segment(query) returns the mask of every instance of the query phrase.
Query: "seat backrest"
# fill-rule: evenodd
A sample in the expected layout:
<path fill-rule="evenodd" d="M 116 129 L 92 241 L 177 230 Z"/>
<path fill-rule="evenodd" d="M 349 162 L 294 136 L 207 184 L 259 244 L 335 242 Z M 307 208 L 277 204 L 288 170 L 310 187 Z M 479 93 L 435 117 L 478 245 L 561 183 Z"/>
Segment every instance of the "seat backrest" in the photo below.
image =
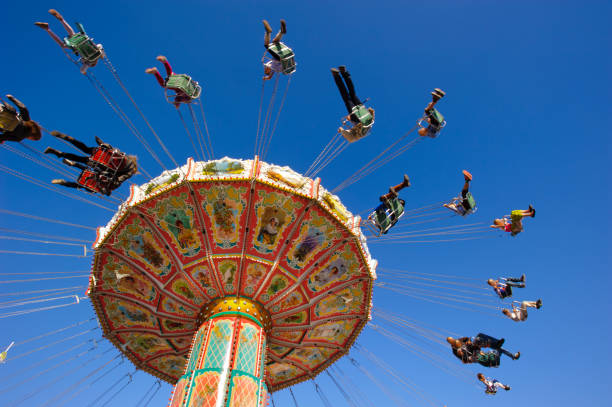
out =
<path fill-rule="evenodd" d="M 197 82 L 193 81 L 191 77 L 185 74 L 172 74 L 166 82 L 166 87 L 170 89 L 179 90 L 191 98 L 195 98 L 199 97 L 199 93 L 201 89 Z"/>
<path fill-rule="evenodd" d="M 437 126 L 437 127 L 441 126 L 444 121 L 444 117 L 437 109 L 433 108 L 432 110 L 428 112 L 428 116 L 432 125 Z"/>
<path fill-rule="evenodd" d="M 472 210 L 473 211 L 476 207 L 476 203 L 474 198 L 470 191 L 466 193 L 465 202 L 466 200 L 469 205 L 471 211 Z"/>

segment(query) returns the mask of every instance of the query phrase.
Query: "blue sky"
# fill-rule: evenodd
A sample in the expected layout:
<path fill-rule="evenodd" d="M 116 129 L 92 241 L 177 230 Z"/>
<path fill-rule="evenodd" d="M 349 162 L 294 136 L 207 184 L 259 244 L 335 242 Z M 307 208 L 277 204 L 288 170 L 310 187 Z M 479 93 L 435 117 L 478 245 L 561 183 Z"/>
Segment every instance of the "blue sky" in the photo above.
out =
<path fill-rule="evenodd" d="M 343 64 L 349 66 L 359 95 L 377 109 L 373 134 L 350 147 L 320 174 L 324 186 L 334 187 L 413 126 L 429 99 L 431 88 L 442 87 L 448 95 L 438 106 L 449 122 L 438 140 L 424 140 L 385 167 L 339 193 L 344 203 L 356 214 L 375 205 L 380 194 L 409 174 L 414 185 L 402 194 L 411 209 L 455 196 L 461 188 L 461 169 L 468 168 L 474 176 L 472 190 L 481 207 L 471 219 L 455 219 L 439 226 L 486 221 L 533 203 L 538 217 L 525 220 L 525 232 L 517 237 L 428 244 L 372 244 L 371 249 L 381 268 L 458 276 L 484 282 L 490 277 L 527 273 L 528 287 L 514 295 L 516 299 L 543 298 L 544 306 L 523 323 L 416 300 L 379 289 L 374 292 L 374 305 L 465 336 L 483 332 L 505 338 L 509 349 L 523 352 L 520 361 L 503 360 L 501 367 L 483 372 L 512 385 L 512 391 L 491 398 L 367 328 L 359 342 L 447 406 L 475 405 L 607 405 L 608 399 L 603 383 L 610 375 L 608 347 L 610 302 L 605 290 L 610 284 L 610 206 L 611 56 L 610 2 L 488 2 L 484 1 L 392 2 L 256 2 L 252 1 L 118 2 L 11 2 L 3 8 L 3 57 L 0 93 L 12 93 L 27 104 L 35 120 L 90 143 L 95 135 L 137 156 L 150 174 L 161 170 L 96 92 L 34 21 L 49 21 L 57 34 L 64 31 L 46 9 L 56 7 L 70 22 L 81 21 L 90 35 L 102 43 L 124 82 L 179 163 L 194 154 L 174 109 L 164 101 L 162 89 L 143 69 L 159 65 L 154 56 L 165 54 L 177 72 L 188 72 L 204 86 L 202 96 L 216 156 L 252 158 L 257 120 L 264 17 L 277 29 L 280 17 L 288 21 L 287 43 L 295 49 L 298 66 L 267 160 L 304 172 L 333 135 L 345 110 L 328 69 Z M 112 213 L 62 196 L 2 173 L 0 177 L 0 208 L 93 226 L 106 224 Z M 89 302 L 76 306 L 0 320 L 0 346 L 92 317 Z M 88 271 L 89 259 L 1 254 L 0 281 L 27 277 L 7 273 Z M 93 240 L 91 231 L 15 218 L 0 213 L 0 227 Z M 113 350 L 23 404 L 42 405 L 117 354 Z M 126 363 L 64 405 L 86 405 L 130 370 Z M 46 181 L 57 175 L 3 149 L 0 154 L 1 164 Z M 343 360 L 339 365 L 377 405 L 393 405 L 370 380 Z M 85 285 L 86 278 L 0 285 L 0 293 Z M 102 65 L 93 70 L 152 143 L 156 143 Z M 130 386 L 109 405 L 135 405 L 154 380 L 139 372 Z M 3 400 L 16 400 L 50 380 L 37 377 L 26 385 L 4 391 Z M 323 405 L 309 382 L 295 388 L 299 405 Z M 0 248 L 29 251 L 72 250 L 2 240 Z M 101 351 L 94 351 L 51 372 L 56 378 L 76 368 Z M 328 377 L 319 380 L 328 398 L 338 405 L 346 404 Z M 0 376 L 6 376 L 37 360 L 22 358 L 23 364 L 0 365 Z M 355 357 L 385 383 L 392 380 L 357 353 Z M 170 386 L 164 385 L 150 405 L 164 405 L 170 394 Z M 292 406 L 287 391 L 275 396 L 276 406 Z M 450 362 L 455 361 L 447 349 L 435 345 L 430 349 Z M 47 134 L 35 147 L 61 146 Z M 83 340 L 77 339 L 44 352 L 59 352 Z M 419 405 L 419 401 L 395 388 L 410 404 Z M 34 348 L 34 344 L 23 345 L 15 354 Z M 111 346 L 102 342 L 101 352 Z"/>

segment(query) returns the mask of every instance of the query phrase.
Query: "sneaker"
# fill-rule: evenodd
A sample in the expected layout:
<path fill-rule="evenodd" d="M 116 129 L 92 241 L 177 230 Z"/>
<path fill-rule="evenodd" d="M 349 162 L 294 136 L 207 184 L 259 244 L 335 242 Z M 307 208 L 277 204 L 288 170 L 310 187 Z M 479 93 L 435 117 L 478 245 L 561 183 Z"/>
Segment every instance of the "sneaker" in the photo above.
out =
<path fill-rule="evenodd" d="M 50 182 L 53 184 L 60 184 L 64 181 L 61 179 L 54 179 Z"/>
<path fill-rule="evenodd" d="M 161 55 L 160 55 L 156 57 L 156 61 L 157 59 L 158 61 L 164 63 L 162 62 L 167 62 L 167 58 L 165 56 Z"/>
<path fill-rule="evenodd" d="M 266 21 L 268 20 L 262 20 L 264 27 L 267 33 L 272 33 L 272 29 L 268 22 Z"/>
<path fill-rule="evenodd" d="M 280 29 L 281 33 L 286 34 L 286 23 L 284 19 L 281 19 L 280 22 Z"/>
<path fill-rule="evenodd" d="M 525 283 L 526 279 L 526 275 L 524 274 L 522 274 L 520 278 L 520 282 L 521 282 Z"/>
<path fill-rule="evenodd" d="M 514 361 L 515 360 L 518 360 L 520 357 L 520 352 L 516 352 L 513 356 Z"/>
<path fill-rule="evenodd" d="M 507 391 L 508 391 L 512 388 L 510 386 L 506 386 L 503 388 Z"/>
<path fill-rule="evenodd" d="M 49 24 L 44 22 L 35 22 L 34 25 L 43 29 L 48 30 L 49 28 Z"/>
<path fill-rule="evenodd" d="M 532 211 L 532 215 L 531 216 L 532 218 L 536 216 L 535 215 L 536 212 L 532 205 L 530 203 L 529 208 L 529 210 Z"/>
<path fill-rule="evenodd" d="M 98 145 L 106 144 L 97 136 L 95 136 L 95 140 Z"/>
<path fill-rule="evenodd" d="M 472 174 L 466 170 L 463 170 L 462 172 L 464 176 L 464 179 L 467 181 L 471 181 L 472 179 Z"/>
<path fill-rule="evenodd" d="M 44 150 L 44 154 L 51 154 L 60 155 L 61 153 L 57 150 L 53 148 L 49 147 L 48 147 Z"/>
<path fill-rule="evenodd" d="M 439 88 L 435 88 L 434 90 L 435 94 L 436 92 L 440 97 L 441 98 L 445 96 L 445 92 Z"/>
<path fill-rule="evenodd" d="M 542 301 L 543 300 L 539 299 L 536 302 L 536 308 L 539 309 L 542 307 Z"/>
<path fill-rule="evenodd" d="M 338 67 L 339 71 L 342 72 L 347 72 L 346 66 L 342 65 Z"/>
<path fill-rule="evenodd" d="M 65 164 L 69 166 L 74 166 L 72 165 L 76 164 L 74 161 L 66 159 L 67 158 L 65 158 L 61 161 Z"/>
<path fill-rule="evenodd" d="M 339 70 L 336 68 L 332 68 L 330 69 L 332 73 L 333 74 L 339 74 Z"/>
<path fill-rule="evenodd" d="M 153 73 L 157 72 L 157 68 L 156 68 L 152 67 L 154 68 L 149 68 L 145 70 L 145 73 L 150 74 L 155 74 Z"/>
<path fill-rule="evenodd" d="M 405 187 L 410 187 L 411 184 L 410 183 L 409 177 L 406 175 L 404 175 L 404 180 L 403 182 Z"/>

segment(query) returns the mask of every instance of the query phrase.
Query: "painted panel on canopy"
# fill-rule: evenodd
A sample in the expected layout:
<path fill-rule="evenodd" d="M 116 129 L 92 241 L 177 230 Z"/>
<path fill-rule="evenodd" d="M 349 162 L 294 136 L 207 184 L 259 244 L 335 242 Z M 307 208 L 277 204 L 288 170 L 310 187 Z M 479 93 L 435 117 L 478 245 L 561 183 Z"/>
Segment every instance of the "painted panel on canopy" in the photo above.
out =
<path fill-rule="evenodd" d="M 300 343 L 305 332 L 304 330 L 298 330 L 284 331 L 275 331 L 273 330 L 270 334 L 270 339 L 277 339 L 281 341 L 293 343 L 298 344 Z"/>
<path fill-rule="evenodd" d="M 367 266 L 363 262 L 355 243 L 349 242 L 327 259 L 327 261 L 315 271 L 311 273 L 306 281 L 305 287 L 313 294 L 319 294 L 347 281 L 362 277 L 370 278 L 367 272 Z"/>
<path fill-rule="evenodd" d="M 131 332 L 117 333 L 117 336 L 124 345 L 127 344 L 127 349 L 131 351 L 140 361 L 150 358 L 156 355 L 169 352 L 173 353 L 175 352 L 166 341 L 166 340 L 156 335 L 147 333 Z"/>
<path fill-rule="evenodd" d="M 281 259 L 281 265 L 288 269 L 295 270 L 297 275 L 301 275 L 306 270 L 310 269 L 314 263 L 320 261 L 321 256 L 325 255 L 327 250 L 342 240 L 344 234 L 347 234 L 341 224 L 321 208 L 317 206 L 313 206 L 308 212 L 300 226 L 291 238 L 291 242 Z"/>
<path fill-rule="evenodd" d="M 137 302 L 143 302 L 153 306 L 157 298 L 159 293 L 158 289 L 149 278 L 133 268 L 122 260 L 111 253 L 104 252 L 98 256 L 97 269 L 101 271 L 101 277 L 98 273 L 98 279 L 103 283 L 96 286 L 96 292 L 113 292 L 130 298 Z"/>
<path fill-rule="evenodd" d="M 305 371 L 291 364 L 285 363 L 274 362 L 266 366 L 267 375 L 266 376 L 271 386 L 275 386 L 288 381 L 305 374 Z"/>
<path fill-rule="evenodd" d="M 199 162 L 196 165 L 194 179 L 200 179 L 203 177 L 216 179 L 235 178 L 244 178 L 248 177 L 251 167 L 252 162 L 245 160 L 239 160 L 226 157 L 219 160 L 209 161 L 205 163 Z"/>
<path fill-rule="evenodd" d="M 348 320 L 342 320 L 326 322 L 309 330 L 302 343 L 315 342 L 325 342 L 343 347 L 355 330 L 361 320 L 359 319 L 352 319 Z"/>
<path fill-rule="evenodd" d="M 201 292 L 196 288 L 192 282 L 185 278 L 184 278 L 182 274 L 176 274 L 172 280 L 164 287 L 165 290 L 172 293 L 191 305 L 195 308 L 199 308 L 207 301 L 206 298 L 202 298 Z"/>
<path fill-rule="evenodd" d="M 147 363 L 150 367 L 154 369 L 162 372 L 174 378 L 174 379 L 178 379 L 183 373 L 185 366 L 187 362 L 184 356 L 177 355 L 165 355 L 148 361 Z"/>
<path fill-rule="evenodd" d="M 366 281 L 361 281 L 322 298 L 315 306 L 311 308 L 312 316 L 313 321 L 330 317 L 352 315 L 360 315 L 365 316 L 366 303 L 365 303 L 368 290 L 368 286 Z"/>
<path fill-rule="evenodd" d="M 177 270 L 171 259 L 171 255 L 165 248 L 165 243 L 159 240 L 157 236 L 148 224 L 135 213 L 131 212 L 125 218 L 110 236 L 104 246 L 110 246 L 114 249 L 130 259 L 144 269 L 149 271 L 152 275 L 163 283 L 168 279 L 170 275 L 174 274 Z"/>
<path fill-rule="evenodd" d="M 111 330 L 131 328 L 142 328 L 154 330 L 159 330 L 157 318 L 150 310 L 135 303 L 128 301 L 119 299 L 115 297 L 101 296 L 97 297 L 105 316 Z"/>
<path fill-rule="evenodd" d="M 270 342 L 268 348 L 269 352 L 274 356 L 282 359 L 284 356 L 286 354 L 293 349 L 285 346 L 273 343 Z"/>
<path fill-rule="evenodd" d="M 306 311 L 299 311 L 299 312 L 274 320 L 274 326 L 282 327 L 306 325 L 309 323 L 308 312 Z"/>
<path fill-rule="evenodd" d="M 240 262 L 240 258 L 235 256 L 233 257 L 217 257 L 213 258 L 214 267 L 217 271 L 217 279 L 222 285 L 224 295 L 235 294 L 237 289 L 238 269 Z"/>
<path fill-rule="evenodd" d="M 198 310 L 193 308 L 192 307 L 177 301 L 167 296 L 165 296 L 160 299 L 157 309 L 159 315 L 163 314 L 162 313 L 174 315 L 180 318 L 185 319 L 195 319 L 197 316 Z"/>
<path fill-rule="evenodd" d="M 250 255 L 273 261 L 277 256 L 280 249 L 289 235 L 294 223 L 300 216 L 307 203 L 306 199 L 281 190 L 277 190 L 265 184 L 256 183 L 255 188 L 253 208 L 249 219 L 249 232 L 245 251 Z"/>
<path fill-rule="evenodd" d="M 295 284 L 296 278 L 285 270 L 279 267 L 277 267 L 268 278 L 267 282 L 263 285 L 260 293 L 258 297 L 259 301 L 265 304 L 274 301 L 285 290 Z"/>
<path fill-rule="evenodd" d="M 166 340 L 172 344 L 178 351 L 180 353 L 187 352 L 189 351 L 192 340 L 192 336 L 190 334 L 189 336 L 185 336 L 173 338 L 166 338 Z"/>
<path fill-rule="evenodd" d="M 197 261 L 184 266 L 184 272 L 190 276 L 192 280 L 196 283 L 202 292 L 206 294 L 209 298 L 213 298 L 219 296 L 219 288 L 215 276 L 216 272 L 213 272 L 208 262 L 208 261 L 203 260 L 201 261 Z"/>
<path fill-rule="evenodd" d="M 308 304 L 308 297 L 304 293 L 302 288 L 299 286 L 292 291 L 286 296 L 281 300 L 277 302 L 269 308 L 274 314 L 283 313 L 304 305 Z"/>
<path fill-rule="evenodd" d="M 206 250 L 203 242 L 202 227 L 199 223 L 195 213 L 195 209 L 190 197 L 190 191 L 188 186 L 183 185 L 166 192 L 165 192 L 151 200 L 145 202 L 140 205 L 154 222 L 172 249 L 183 263 L 191 262 L 206 255 Z"/>
<path fill-rule="evenodd" d="M 159 318 L 161 328 L 163 333 L 169 333 L 173 334 L 184 333 L 191 333 L 195 330 L 195 326 L 194 322 L 188 322 L 180 320 L 176 320 L 169 318 Z"/>
<path fill-rule="evenodd" d="M 269 269 L 272 267 L 272 264 L 267 264 L 245 257 L 244 260 L 243 270 L 241 274 L 242 281 L 241 282 L 241 294 L 247 297 L 252 297 L 258 290 L 260 286 L 265 280 L 265 276 L 269 273 Z"/>
<path fill-rule="evenodd" d="M 240 254 L 242 249 L 240 243 L 245 233 L 245 228 L 250 185 L 249 181 L 236 181 L 223 183 L 201 182 L 193 185 L 200 205 L 203 216 L 208 238 L 212 252 L 216 254 Z"/>
<path fill-rule="evenodd" d="M 307 347 L 303 348 L 298 348 L 284 358 L 287 360 L 293 361 L 307 367 L 312 370 L 328 361 L 338 350 L 322 347 Z"/>

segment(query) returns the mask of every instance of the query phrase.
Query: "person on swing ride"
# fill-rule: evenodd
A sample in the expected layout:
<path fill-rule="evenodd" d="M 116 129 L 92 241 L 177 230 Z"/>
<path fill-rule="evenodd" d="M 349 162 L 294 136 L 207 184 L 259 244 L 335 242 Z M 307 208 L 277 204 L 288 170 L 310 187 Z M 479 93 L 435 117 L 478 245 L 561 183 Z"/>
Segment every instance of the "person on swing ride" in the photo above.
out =
<path fill-rule="evenodd" d="M 76 22 L 79 32 L 75 32 L 72 27 L 68 24 L 60 13 L 54 9 L 50 9 L 49 13 L 58 19 L 67 32 L 68 36 L 63 41 L 49 28 L 49 24 L 45 22 L 35 22 L 34 24 L 47 32 L 56 43 L 64 49 L 70 49 L 78 56 L 81 63 L 80 72 L 85 75 L 89 67 L 95 67 L 99 59 L 105 57 L 103 46 L 100 44 L 95 44 L 93 40 L 85 32 L 82 24 Z"/>
<path fill-rule="evenodd" d="M 422 137 L 436 138 L 439 134 L 441 130 L 446 124 L 444 118 L 436 108 L 434 107 L 439 100 L 445 96 L 445 92 L 438 88 L 436 88 L 431 92 L 432 96 L 432 102 L 430 102 L 424 110 L 425 114 L 421 120 L 419 120 L 419 125 L 418 134 Z M 422 121 L 428 122 L 428 126 L 426 127 L 420 126 Z"/>
<path fill-rule="evenodd" d="M 496 379 L 486 378 L 482 373 L 478 373 L 477 378 L 486 386 L 485 391 L 486 394 L 495 395 L 498 389 L 503 389 L 508 391 L 512 388 L 500 382 Z"/>
<path fill-rule="evenodd" d="M 489 227 L 500 229 L 506 232 L 511 233 L 511 236 L 515 236 L 523 231 L 522 218 L 527 216 L 531 217 L 535 217 L 536 211 L 530 204 L 528 210 L 513 210 L 510 216 L 507 215 L 502 218 L 498 219 L 494 219 L 493 224 Z"/>
<path fill-rule="evenodd" d="M 487 282 L 494 290 L 501 299 L 507 298 L 512 296 L 512 287 L 523 288 L 525 287 L 525 273 L 519 278 L 515 278 L 509 277 L 500 279 L 505 281 L 500 283 L 500 280 L 488 279 Z"/>
<path fill-rule="evenodd" d="M 5 95 L 18 109 L 19 113 L 14 107 L 0 99 L 0 145 L 6 141 L 20 142 L 25 139 L 34 140 L 40 140 L 42 136 L 41 126 L 31 119 L 27 107 L 12 95 Z"/>
<path fill-rule="evenodd" d="M 447 338 L 447 342 L 451 345 L 451 349 L 454 355 L 465 363 L 477 363 L 487 367 L 496 367 L 500 365 L 501 354 L 504 354 L 514 360 L 520 359 L 520 352 L 512 353 L 502 348 L 505 339 L 497 339 L 485 334 L 480 333 L 475 337 L 464 337 L 457 339 L 450 337 Z M 486 352 L 482 351 L 482 348 L 491 348 L 491 350 Z"/>
<path fill-rule="evenodd" d="M 264 71 L 263 81 L 271 80 L 275 74 L 292 74 L 296 69 L 295 56 L 292 49 L 286 46 L 281 40 L 284 34 L 286 34 L 286 22 L 282 18 L 280 21 L 280 30 L 271 41 L 272 28 L 266 19 L 262 21 L 265 29 L 264 42 L 264 46 L 271 58 L 266 61 L 265 54 L 262 60 Z"/>
<path fill-rule="evenodd" d="M 144 71 L 148 74 L 153 74 L 162 88 L 174 91 L 174 95 L 168 95 L 167 98 L 169 102 L 173 104 L 178 109 L 181 103 L 190 103 L 201 95 L 201 86 L 189 76 L 185 74 L 178 74 L 174 73 L 170 64 L 165 56 L 160 55 L 155 58 L 163 64 L 166 71 L 166 78 L 163 78 L 156 67 L 149 68 Z"/>
<path fill-rule="evenodd" d="M 351 127 L 346 129 L 342 126 L 338 128 L 338 132 L 350 143 L 366 137 L 371 130 L 374 123 L 375 113 L 374 109 L 366 107 L 356 95 L 353 83 L 350 75 L 345 66 L 340 66 L 337 68 L 331 68 L 332 75 L 348 112 L 342 123 L 343 126 L 349 122 L 351 123 Z"/>
<path fill-rule="evenodd" d="M 137 156 L 128 155 L 95 137 L 98 146 L 91 147 L 72 137 L 56 131 L 51 131 L 52 135 L 69 143 L 89 156 L 83 156 L 59 151 L 48 146 L 43 153 L 52 154 L 63 159 L 63 163 L 82 170 L 77 183 L 55 178 L 51 183 L 73 188 L 80 188 L 109 195 L 115 189 L 132 176 L 137 173 Z"/>
<path fill-rule="evenodd" d="M 512 310 L 507 309 L 503 309 L 502 312 L 506 316 L 516 322 L 525 321 L 528 316 L 527 308 L 530 307 L 540 309 L 542 305 L 542 300 L 538 299 L 537 301 L 523 301 L 519 303 L 518 301 L 513 301 L 511 305 Z M 520 303 L 520 307 L 516 306 Z"/>
<path fill-rule="evenodd" d="M 381 234 L 386 234 L 391 227 L 397 223 L 399 219 L 404 213 L 405 200 L 399 199 L 398 194 L 400 190 L 410 186 L 409 176 L 405 175 L 403 182 L 395 186 L 390 187 L 388 193 L 378 197 L 381 203 L 369 217 L 369 221 L 376 227 Z"/>
<path fill-rule="evenodd" d="M 472 175 L 467 171 L 463 169 L 463 173 L 465 181 L 463 188 L 461 192 L 461 198 L 455 198 L 449 203 L 442 205 L 451 210 L 461 216 L 465 216 L 474 212 L 476 208 L 476 204 L 474 199 L 472 195 L 469 191 L 469 186 L 472 179 Z"/>

